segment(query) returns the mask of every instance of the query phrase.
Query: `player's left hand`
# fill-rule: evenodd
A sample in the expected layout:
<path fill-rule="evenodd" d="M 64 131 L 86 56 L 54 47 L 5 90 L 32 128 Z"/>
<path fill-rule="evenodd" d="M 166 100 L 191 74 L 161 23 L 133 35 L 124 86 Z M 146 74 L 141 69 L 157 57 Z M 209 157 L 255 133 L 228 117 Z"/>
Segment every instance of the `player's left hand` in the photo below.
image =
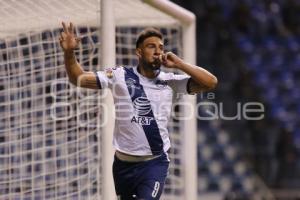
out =
<path fill-rule="evenodd" d="M 170 68 L 176 68 L 183 63 L 183 60 L 173 53 L 172 52 L 168 52 L 162 55 L 162 63 L 165 67 Z"/>

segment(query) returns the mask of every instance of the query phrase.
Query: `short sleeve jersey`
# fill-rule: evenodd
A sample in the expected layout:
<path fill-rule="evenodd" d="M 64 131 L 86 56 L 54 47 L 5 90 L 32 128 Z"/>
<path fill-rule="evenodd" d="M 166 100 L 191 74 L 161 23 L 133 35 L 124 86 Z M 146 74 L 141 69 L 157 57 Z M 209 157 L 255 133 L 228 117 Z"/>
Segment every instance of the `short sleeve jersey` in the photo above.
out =
<path fill-rule="evenodd" d="M 137 71 L 137 67 L 128 68 L 126 67 L 118 67 L 116 68 L 108 69 L 96 72 L 98 84 L 100 88 L 108 88 L 112 91 L 115 107 L 115 124 L 113 140 L 113 144 L 116 149 L 121 152 L 132 155 L 158 155 L 167 151 L 170 147 L 170 141 L 167 126 L 171 113 L 173 96 L 179 93 L 187 93 L 187 83 L 190 77 L 186 75 L 177 75 L 173 73 L 166 73 L 161 71 L 157 77 L 153 79 L 150 79 L 142 75 Z"/>

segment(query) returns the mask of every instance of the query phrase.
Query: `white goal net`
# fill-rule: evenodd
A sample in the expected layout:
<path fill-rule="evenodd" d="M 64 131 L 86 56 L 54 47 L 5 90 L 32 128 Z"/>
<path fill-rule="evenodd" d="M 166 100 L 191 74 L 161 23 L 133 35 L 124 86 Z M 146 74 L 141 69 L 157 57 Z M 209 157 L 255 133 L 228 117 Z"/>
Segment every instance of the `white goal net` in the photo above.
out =
<path fill-rule="evenodd" d="M 101 175 L 101 127 L 102 123 L 100 91 L 76 88 L 68 82 L 63 62 L 63 53 L 58 42 L 58 38 L 61 31 L 61 21 L 72 22 L 76 25 L 77 34 L 82 37 L 82 43 L 76 52 L 78 60 L 85 70 L 97 71 L 101 70 L 100 65 L 101 56 L 100 47 L 100 14 L 101 10 L 99 0 L 7 0 L 0 2 L 0 156 L 0 199 L 101 199 L 102 190 Z M 121 0 L 115 1 L 116 29 L 116 65 L 127 65 L 132 66 L 136 64 L 135 50 L 135 39 L 142 28 L 148 26 L 155 26 L 160 28 L 166 39 L 166 48 L 182 56 L 182 28 L 179 22 L 163 13 L 137 0 Z M 182 130 L 178 121 L 172 120 L 169 127 L 172 143 L 170 173 L 166 183 L 163 199 L 183 199 L 183 191 L 185 186 L 182 167 L 183 159 Z"/>

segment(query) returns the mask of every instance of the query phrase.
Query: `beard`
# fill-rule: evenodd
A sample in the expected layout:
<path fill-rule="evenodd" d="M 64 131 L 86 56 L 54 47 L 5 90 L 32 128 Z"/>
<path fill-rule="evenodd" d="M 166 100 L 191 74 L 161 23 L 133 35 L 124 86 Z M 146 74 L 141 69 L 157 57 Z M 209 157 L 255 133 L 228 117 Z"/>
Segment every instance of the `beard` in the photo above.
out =
<path fill-rule="evenodd" d="M 161 64 L 160 60 L 159 62 L 155 61 L 152 63 L 152 69 L 155 70 L 156 70 L 160 69 L 161 65 Z"/>
<path fill-rule="evenodd" d="M 161 61 L 158 59 L 153 60 L 155 61 L 149 62 L 144 60 L 142 63 L 143 63 L 143 66 L 146 66 L 144 67 L 150 70 L 159 70 L 161 67 Z"/>

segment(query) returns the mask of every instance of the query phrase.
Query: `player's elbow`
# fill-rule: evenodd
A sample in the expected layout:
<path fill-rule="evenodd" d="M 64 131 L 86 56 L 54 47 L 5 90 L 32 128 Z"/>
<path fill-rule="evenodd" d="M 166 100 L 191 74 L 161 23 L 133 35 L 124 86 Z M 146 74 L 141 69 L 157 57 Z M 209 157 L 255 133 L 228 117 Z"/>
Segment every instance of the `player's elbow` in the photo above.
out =
<path fill-rule="evenodd" d="M 69 81 L 72 85 L 77 86 L 77 79 L 71 78 L 69 78 Z"/>
<path fill-rule="evenodd" d="M 210 83 L 209 84 L 209 89 L 215 89 L 218 83 L 218 80 L 216 76 L 212 76 L 211 79 Z"/>
<path fill-rule="evenodd" d="M 77 87 L 83 87 L 83 85 L 82 81 L 78 78 L 69 78 L 69 82 L 73 85 Z"/>
<path fill-rule="evenodd" d="M 75 86 L 77 87 L 81 87 L 83 83 L 82 77 L 83 73 L 79 73 L 81 74 L 73 74 L 69 75 L 69 82 Z"/>

